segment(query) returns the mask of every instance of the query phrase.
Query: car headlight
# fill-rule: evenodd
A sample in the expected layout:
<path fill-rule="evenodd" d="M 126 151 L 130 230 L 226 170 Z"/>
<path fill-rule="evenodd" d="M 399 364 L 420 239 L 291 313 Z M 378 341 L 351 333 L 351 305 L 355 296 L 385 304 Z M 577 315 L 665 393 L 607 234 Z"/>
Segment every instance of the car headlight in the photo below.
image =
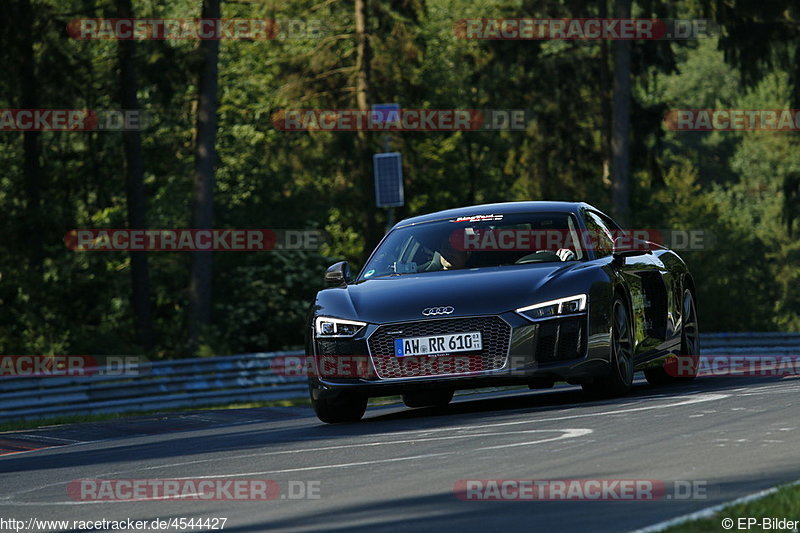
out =
<path fill-rule="evenodd" d="M 579 313 L 585 311 L 588 299 L 586 293 L 567 297 L 540 303 L 516 309 L 516 312 L 531 320 L 539 320 L 564 315 Z"/>
<path fill-rule="evenodd" d="M 315 321 L 315 331 L 317 337 L 338 337 L 342 338 L 353 337 L 362 329 L 366 326 L 366 323 L 357 321 L 347 320 L 329 317 L 317 317 Z"/>

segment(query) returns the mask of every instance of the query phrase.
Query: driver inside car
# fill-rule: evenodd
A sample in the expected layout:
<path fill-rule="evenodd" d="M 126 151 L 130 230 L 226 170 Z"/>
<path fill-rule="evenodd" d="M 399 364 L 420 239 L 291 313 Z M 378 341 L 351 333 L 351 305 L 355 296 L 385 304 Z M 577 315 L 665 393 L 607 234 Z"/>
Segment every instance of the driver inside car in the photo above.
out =
<path fill-rule="evenodd" d="M 418 272 L 427 272 L 432 271 L 461 269 L 465 267 L 468 258 L 469 252 L 462 250 L 456 250 L 452 245 L 450 241 L 450 236 L 449 234 L 439 238 L 437 244 L 432 247 L 432 256 L 429 261 L 421 264 L 417 269 Z"/>

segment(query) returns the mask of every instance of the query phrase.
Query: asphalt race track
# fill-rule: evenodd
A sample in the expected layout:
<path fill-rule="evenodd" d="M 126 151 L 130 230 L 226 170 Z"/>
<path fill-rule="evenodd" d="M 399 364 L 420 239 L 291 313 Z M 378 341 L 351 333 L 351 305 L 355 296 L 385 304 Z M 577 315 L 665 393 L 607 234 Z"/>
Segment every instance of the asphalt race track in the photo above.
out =
<path fill-rule="evenodd" d="M 725 377 L 699 379 L 691 383 L 655 388 L 639 380 L 631 395 L 618 400 L 588 401 L 576 387 L 459 397 L 448 408 L 412 410 L 396 406 L 369 408 L 361 424 L 324 425 L 306 408 L 276 408 L 188 413 L 0 434 L 0 446 L 10 453 L 0 456 L 0 513 L 1 517 L 81 520 L 227 517 L 224 531 L 313 530 L 348 531 L 432 530 L 449 531 L 630 531 L 800 478 L 800 378 Z M 637 479 L 698 482 L 706 488 L 705 496 L 692 499 L 661 498 L 654 501 L 465 501 L 454 496 L 454 484 L 465 479 Z M 283 494 L 270 501 L 155 500 L 116 502 L 74 499 L 67 494 L 70 481 L 82 479 L 145 479 L 220 478 L 268 479 L 277 481 Z M 289 499 L 289 481 L 308 490 L 318 490 L 318 499 Z"/>

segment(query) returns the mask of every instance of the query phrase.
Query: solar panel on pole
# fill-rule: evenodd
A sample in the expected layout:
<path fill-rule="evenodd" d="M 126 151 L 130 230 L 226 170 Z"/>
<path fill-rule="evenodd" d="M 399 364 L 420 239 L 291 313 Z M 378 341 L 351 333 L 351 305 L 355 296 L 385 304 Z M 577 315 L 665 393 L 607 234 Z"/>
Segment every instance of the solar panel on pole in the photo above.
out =
<path fill-rule="evenodd" d="M 378 207 L 395 207 L 404 205 L 404 195 L 401 152 L 390 152 L 388 153 L 373 154 L 373 158 L 376 198 L 376 203 Z"/>

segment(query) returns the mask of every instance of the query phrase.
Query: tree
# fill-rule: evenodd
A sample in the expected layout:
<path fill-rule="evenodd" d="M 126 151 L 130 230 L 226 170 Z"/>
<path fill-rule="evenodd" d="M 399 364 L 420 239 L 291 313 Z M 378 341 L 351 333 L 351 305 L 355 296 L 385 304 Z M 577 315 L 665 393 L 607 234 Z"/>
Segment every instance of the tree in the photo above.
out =
<path fill-rule="evenodd" d="M 604 39 L 599 43 L 600 49 L 600 88 L 601 110 L 602 121 L 601 124 L 601 135 L 602 151 L 603 155 L 602 178 L 604 184 L 610 183 L 611 165 L 612 151 L 611 147 L 612 131 L 612 113 L 608 91 L 609 89 L 609 73 L 608 42 Z M 599 11 L 599 18 L 603 19 L 607 18 L 607 0 L 600 0 Z"/>
<path fill-rule="evenodd" d="M 219 40 L 215 39 L 201 40 L 199 47 L 201 59 L 199 64 L 195 154 L 194 184 L 192 200 L 192 229 L 211 229 L 214 216 L 214 181 L 216 157 L 217 107 Z M 195 351 L 202 328 L 211 322 L 212 290 L 212 251 L 196 251 L 192 253 L 191 276 L 189 290 L 189 342 L 190 350 Z M 201 18 L 206 19 L 219 19 L 221 12 L 220 0 L 203 0 Z"/>
<path fill-rule="evenodd" d="M 361 111 L 370 111 L 370 86 L 371 56 L 370 37 L 368 29 L 369 14 L 367 0 L 354 0 L 355 37 L 356 43 L 356 63 L 355 67 L 356 81 L 355 92 L 357 108 Z M 367 256 L 378 240 L 377 225 L 375 214 L 374 195 L 369 193 L 374 191 L 372 171 L 370 143 L 367 134 L 363 131 L 358 131 L 355 152 L 357 160 L 353 162 L 357 176 L 357 180 L 363 193 L 364 205 L 364 227 L 366 231 L 363 257 Z"/>
<path fill-rule="evenodd" d="M 138 130 L 125 130 L 122 135 L 125 164 L 127 209 L 128 225 L 130 229 L 146 229 L 146 202 L 144 186 L 144 170 L 141 135 Z M 150 305 L 150 284 L 147 251 L 131 252 L 131 297 L 137 341 L 147 352 L 154 348 L 152 313 Z M 138 82 L 135 69 L 135 56 L 136 46 L 134 40 L 120 40 L 118 46 L 118 57 L 120 73 L 120 99 L 123 109 L 139 110 L 138 93 Z M 120 18 L 133 18 L 132 0 L 116 0 L 116 9 Z"/>
<path fill-rule="evenodd" d="M 787 72 L 789 77 L 789 105 L 796 110 L 800 105 L 800 31 L 798 3 L 794 0 L 775 0 L 771 2 L 763 2 L 759 0 L 739 0 L 733 3 L 720 0 L 708 1 L 706 12 L 722 23 L 726 29 L 719 41 L 719 48 L 724 52 L 726 61 L 739 70 L 744 87 L 754 87 L 769 73 L 779 69 Z M 785 202 L 782 217 L 789 222 L 789 231 L 794 216 L 792 210 L 797 208 L 791 197 L 792 191 L 796 185 L 788 175 L 784 187 Z"/>
<path fill-rule="evenodd" d="M 622 225 L 628 223 L 630 216 L 631 181 L 630 176 L 630 140 L 631 108 L 631 42 L 627 40 L 617 40 L 612 44 L 614 59 L 613 115 L 612 126 L 612 155 L 613 201 L 615 215 Z M 628 20 L 631 16 L 631 0 L 615 0 L 615 17 Z"/>
<path fill-rule="evenodd" d="M 42 237 L 42 205 L 41 195 L 42 189 L 40 131 L 23 131 L 23 173 L 26 198 L 26 222 L 29 232 L 27 243 L 31 265 L 37 270 L 41 269 L 44 257 Z M 18 59 L 21 95 L 20 100 L 22 109 L 34 109 L 40 107 L 39 88 L 36 72 L 36 62 L 34 54 L 35 36 L 33 10 L 30 0 L 20 0 L 11 7 L 16 7 L 20 34 L 19 39 L 20 54 Z"/>

